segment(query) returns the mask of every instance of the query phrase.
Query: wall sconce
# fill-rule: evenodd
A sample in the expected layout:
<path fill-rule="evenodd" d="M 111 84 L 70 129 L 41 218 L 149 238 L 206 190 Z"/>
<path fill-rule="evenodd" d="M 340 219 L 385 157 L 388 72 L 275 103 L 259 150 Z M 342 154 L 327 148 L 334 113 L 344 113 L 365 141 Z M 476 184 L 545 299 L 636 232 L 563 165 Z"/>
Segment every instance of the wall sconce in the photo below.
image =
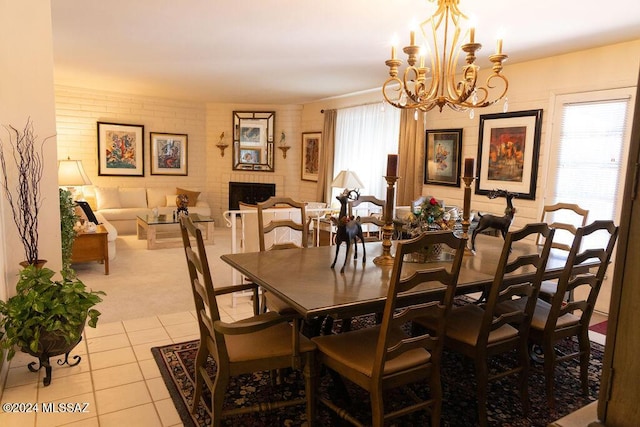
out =
<path fill-rule="evenodd" d="M 224 143 L 224 139 L 225 135 L 224 131 L 220 134 L 219 141 L 216 145 L 220 150 L 221 154 L 221 157 L 224 157 L 224 151 L 228 146 L 228 144 Z"/>
<path fill-rule="evenodd" d="M 286 136 L 284 131 L 282 131 L 281 135 L 281 139 L 280 139 L 278 148 L 283 151 L 283 159 L 286 159 L 287 152 L 291 147 L 287 145 L 286 144 L 285 139 L 286 141 Z"/>

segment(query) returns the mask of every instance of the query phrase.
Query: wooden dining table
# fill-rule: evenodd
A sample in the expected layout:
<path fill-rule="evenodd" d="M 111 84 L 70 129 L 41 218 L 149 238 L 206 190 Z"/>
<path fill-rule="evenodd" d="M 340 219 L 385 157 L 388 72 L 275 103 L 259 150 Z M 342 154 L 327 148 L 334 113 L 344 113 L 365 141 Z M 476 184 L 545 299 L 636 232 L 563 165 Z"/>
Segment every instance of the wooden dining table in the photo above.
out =
<path fill-rule="evenodd" d="M 344 274 L 340 272 L 345 250 L 343 246 L 335 269 L 329 268 L 335 256 L 335 246 L 328 246 L 221 255 L 221 259 L 236 269 L 249 279 L 288 303 L 303 317 L 309 319 L 322 315 L 329 315 L 338 318 L 342 318 L 382 311 L 387 294 L 392 266 L 377 266 L 372 260 L 383 252 L 381 242 L 366 243 L 366 262 L 362 263 L 362 248 L 359 244 L 358 259 L 347 262 Z M 475 254 L 465 254 L 460 273 L 457 289 L 457 294 L 467 294 L 482 291 L 491 284 L 503 246 L 502 238 L 483 235 L 477 235 Z M 398 305 L 439 299 L 444 291 L 442 284 L 425 283 L 408 292 L 398 296 Z M 558 278 L 566 262 L 566 251 L 552 249 L 545 272 L 545 279 Z M 431 261 L 424 263 L 404 262 L 402 275 L 409 274 L 416 270 L 446 265 L 450 262 L 445 255 L 443 260 Z M 533 242 L 516 242 L 510 256 L 514 257 L 537 248 Z M 505 282 L 521 282 L 531 279 L 533 271 L 523 273 L 509 276 Z M 392 246 L 391 254 L 396 251 Z"/>

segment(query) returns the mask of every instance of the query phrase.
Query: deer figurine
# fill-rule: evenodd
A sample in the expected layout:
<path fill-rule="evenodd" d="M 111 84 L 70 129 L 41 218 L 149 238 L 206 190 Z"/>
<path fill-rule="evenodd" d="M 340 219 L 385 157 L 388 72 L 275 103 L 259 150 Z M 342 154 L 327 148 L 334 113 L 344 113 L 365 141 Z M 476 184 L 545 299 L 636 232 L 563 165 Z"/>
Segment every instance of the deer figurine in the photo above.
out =
<path fill-rule="evenodd" d="M 331 268 L 333 269 L 337 260 L 341 244 L 344 242 L 346 243 L 346 249 L 345 260 L 340 272 L 343 273 L 348 259 L 351 242 L 354 242 L 354 260 L 357 259 L 357 247 L 356 236 L 362 242 L 363 256 L 362 260 L 363 264 L 366 262 L 366 252 L 361 224 L 359 222 L 359 218 L 354 218 L 347 215 L 347 204 L 349 200 L 356 200 L 359 196 L 358 190 L 351 190 L 345 189 L 340 195 L 336 196 L 341 205 L 340 212 L 338 218 L 331 217 L 331 222 L 337 227 L 336 236 L 336 252 Z"/>
<path fill-rule="evenodd" d="M 475 228 L 472 233 L 471 246 L 472 250 L 475 251 L 475 238 L 478 233 L 488 228 L 492 228 L 500 231 L 503 238 L 504 239 L 514 218 L 516 211 L 512 203 L 512 199 L 518 194 L 499 189 L 490 191 L 488 195 L 489 199 L 494 199 L 498 197 L 505 197 L 506 201 L 505 215 L 501 217 L 495 215 L 487 214 L 483 215 L 479 213 L 476 215 L 479 217 L 477 226 Z"/>

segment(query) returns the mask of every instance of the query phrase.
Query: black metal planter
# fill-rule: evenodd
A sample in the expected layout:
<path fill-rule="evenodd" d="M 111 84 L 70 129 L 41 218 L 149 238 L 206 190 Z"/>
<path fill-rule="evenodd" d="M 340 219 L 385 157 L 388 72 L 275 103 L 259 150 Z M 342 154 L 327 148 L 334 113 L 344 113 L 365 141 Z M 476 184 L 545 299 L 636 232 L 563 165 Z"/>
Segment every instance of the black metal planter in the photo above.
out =
<path fill-rule="evenodd" d="M 57 356 L 64 355 L 64 359 L 58 359 L 57 364 L 61 366 L 67 364 L 70 366 L 75 366 L 80 363 L 81 357 L 77 355 L 72 357 L 73 361 L 69 363 L 69 353 L 79 344 L 82 339 L 82 332 L 84 329 L 84 322 L 79 328 L 78 340 L 67 342 L 64 336 L 58 331 L 41 331 L 38 352 L 34 352 L 27 348 L 21 348 L 22 351 L 38 358 L 38 362 L 32 362 L 27 365 L 28 369 L 32 372 L 37 372 L 44 367 L 46 375 L 43 381 L 44 386 L 50 385 L 52 377 L 51 378 L 52 367 L 50 363 L 50 358 Z M 39 366 L 34 367 L 39 362 Z"/>

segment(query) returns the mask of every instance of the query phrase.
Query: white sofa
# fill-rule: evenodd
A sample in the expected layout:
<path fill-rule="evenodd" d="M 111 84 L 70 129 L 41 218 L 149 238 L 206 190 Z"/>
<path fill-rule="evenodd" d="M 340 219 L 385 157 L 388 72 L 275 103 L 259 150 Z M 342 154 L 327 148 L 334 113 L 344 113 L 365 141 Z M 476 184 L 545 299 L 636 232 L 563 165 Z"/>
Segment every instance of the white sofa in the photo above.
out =
<path fill-rule="evenodd" d="M 91 206 L 96 214 L 100 214 L 102 218 L 114 226 L 119 234 L 123 235 L 136 233 L 136 216 L 153 215 L 153 209 L 157 208 L 159 214 L 164 214 L 170 217 L 176 208 L 176 198 L 178 191 L 189 196 L 188 212 L 208 216 L 212 215 L 208 202 L 199 199 L 200 192 L 174 187 L 110 187 L 84 186 L 83 191 L 84 197 Z"/>

